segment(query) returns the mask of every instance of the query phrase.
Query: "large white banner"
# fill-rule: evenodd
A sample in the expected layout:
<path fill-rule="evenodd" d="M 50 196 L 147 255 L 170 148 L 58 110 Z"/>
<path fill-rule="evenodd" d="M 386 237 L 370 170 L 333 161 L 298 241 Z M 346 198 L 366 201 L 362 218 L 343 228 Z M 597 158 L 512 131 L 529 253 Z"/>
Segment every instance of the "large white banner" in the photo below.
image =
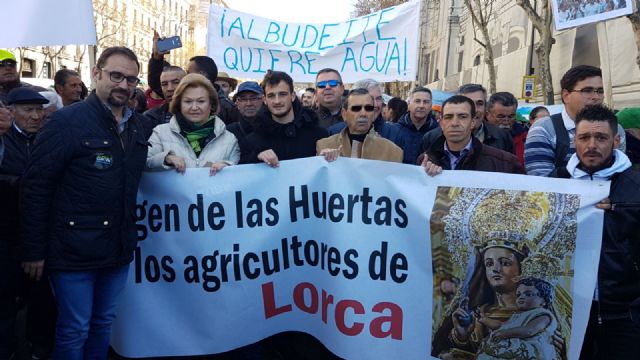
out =
<path fill-rule="evenodd" d="M 208 53 L 215 61 L 219 70 L 241 78 L 261 79 L 268 69 L 289 73 L 296 82 L 314 82 L 316 73 L 323 68 L 334 68 L 342 74 L 343 81 L 350 83 L 360 79 L 371 77 L 381 81 L 403 80 L 408 81 L 415 80 L 417 68 L 417 52 L 419 33 L 419 1 L 412 1 L 405 4 L 388 8 L 365 16 L 338 23 L 312 24 L 286 23 L 232 10 L 211 4 L 208 29 Z"/>
<path fill-rule="evenodd" d="M 93 14 L 92 0 L 59 0 L 53 1 L 31 0 L 1 0 L 4 15 L 2 21 L 3 29 L 0 33 L 0 48 L 7 48 L 33 46 L 78 45 L 96 45 L 96 32 Z"/>
<path fill-rule="evenodd" d="M 535 340 L 511 338 L 509 344 L 523 344 L 529 350 L 578 358 L 594 288 L 602 229 L 602 212 L 593 205 L 608 195 L 608 183 L 577 181 L 488 173 L 453 171 L 431 178 L 418 166 L 342 158 L 331 164 L 318 157 L 283 162 L 276 170 L 263 164 L 231 166 L 211 178 L 207 169 L 188 169 L 184 176 L 173 171 L 143 174 L 137 211 L 139 242 L 113 330 L 112 344 L 119 354 L 129 357 L 194 355 L 224 352 L 287 330 L 303 331 L 317 338 L 336 354 L 347 359 L 421 359 L 465 352 L 473 357 L 492 352 L 504 344 L 489 335 L 521 321 L 533 312 L 547 321 Z M 478 332 L 470 341 L 451 342 L 455 324 Z M 538 302 L 515 302 L 523 293 L 535 296 Z M 549 338 L 554 334 L 562 338 L 561 346 L 553 347 Z M 456 333 L 456 339 L 463 339 L 468 333 Z"/>

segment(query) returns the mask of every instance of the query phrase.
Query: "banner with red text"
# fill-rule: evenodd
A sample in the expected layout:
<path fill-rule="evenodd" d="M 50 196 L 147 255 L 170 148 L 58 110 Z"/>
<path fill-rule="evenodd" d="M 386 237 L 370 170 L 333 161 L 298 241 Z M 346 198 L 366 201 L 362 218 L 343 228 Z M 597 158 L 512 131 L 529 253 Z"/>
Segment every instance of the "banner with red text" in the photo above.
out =
<path fill-rule="evenodd" d="M 608 194 L 608 183 L 458 171 L 429 178 L 419 166 L 341 158 L 332 164 L 318 157 L 283 162 L 275 169 L 262 164 L 228 167 L 211 178 L 207 169 L 188 169 L 184 176 L 173 171 L 143 174 L 137 211 L 139 242 L 113 330 L 112 345 L 121 356 L 135 357 L 203 355 L 228 351 L 285 331 L 301 331 L 312 335 L 338 356 L 349 359 L 421 359 L 463 352 L 475 359 L 501 343 L 487 335 L 470 349 L 451 342 L 452 323 L 481 329 L 487 322 L 486 334 L 499 330 L 501 325 L 479 320 L 495 305 L 495 294 L 508 293 L 515 302 L 517 292 L 529 289 L 519 281 L 526 277 L 549 284 L 557 296 L 529 309 L 515 304 L 502 310 L 509 314 L 500 321 L 506 325 L 532 309 L 548 319 L 543 336 L 559 332 L 564 347 L 542 349 L 577 359 L 585 329 L 595 282 L 603 214 L 593 206 Z M 501 267 L 485 264 L 496 257 Z M 466 320 L 459 309 L 475 314 Z M 520 341 L 535 350 L 539 344 Z M 482 289 L 476 285 L 479 278 L 486 284 Z M 468 335 L 463 330 L 456 339 Z"/>

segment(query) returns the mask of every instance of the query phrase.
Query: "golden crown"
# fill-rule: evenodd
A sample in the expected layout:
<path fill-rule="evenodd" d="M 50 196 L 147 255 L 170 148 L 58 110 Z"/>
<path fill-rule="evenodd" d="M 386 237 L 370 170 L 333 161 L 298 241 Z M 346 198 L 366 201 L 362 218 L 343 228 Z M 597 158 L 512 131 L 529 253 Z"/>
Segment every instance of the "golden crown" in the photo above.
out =
<path fill-rule="evenodd" d="M 574 252 L 577 227 L 576 214 L 579 203 L 578 195 L 556 193 L 487 189 L 466 188 L 459 191 L 449 191 L 455 196 L 449 212 L 443 219 L 445 226 L 445 240 L 455 263 L 462 264 L 465 269 L 477 248 L 481 253 L 492 247 L 508 248 L 523 256 L 524 260 L 521 265 L 522 277 L 533 277 L 550 280 L 566 273 L 562 266 L 562 261 L 566 255 Z"/>

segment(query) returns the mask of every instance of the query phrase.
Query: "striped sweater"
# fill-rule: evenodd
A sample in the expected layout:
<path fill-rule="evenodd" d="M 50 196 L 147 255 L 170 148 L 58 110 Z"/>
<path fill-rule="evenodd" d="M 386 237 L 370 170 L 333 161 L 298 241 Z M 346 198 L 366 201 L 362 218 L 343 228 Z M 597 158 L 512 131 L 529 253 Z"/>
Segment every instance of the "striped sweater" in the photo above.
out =
<path fill-rule="evenodd" d="M 530 128 L 526 139 L 524 152 L 525 168 L 528 175 L 543 176 L 548 176 L 555 168 L 556 134 L 550 117 L 546 117 L 535 122 L 533 126 Z M 565 164 L 570 159 L 571 155 L 576 152 L 574 139 L 575 135 L 575 123 L 564 109 L 562 112 L 563 122 L 569 134 L 569 149 L 565 159 Z M 624 151 L 626 143 L 624 130 L 618 124 L 618 133 L 621 137 L 619 149 Z"/>

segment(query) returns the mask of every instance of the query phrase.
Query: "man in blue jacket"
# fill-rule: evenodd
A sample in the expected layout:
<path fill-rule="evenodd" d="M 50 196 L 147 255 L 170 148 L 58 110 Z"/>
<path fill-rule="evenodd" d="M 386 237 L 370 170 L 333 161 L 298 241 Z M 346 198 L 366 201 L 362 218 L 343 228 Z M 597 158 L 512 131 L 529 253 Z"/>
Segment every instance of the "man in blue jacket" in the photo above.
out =
<path fill-rule="evenodd" d="M 408 112 L 403 115 L 395 125 L 399 130 L 396 143 L 402 148 L 404 155 L 403 162 L 415 165 L 418 157 L 422 151 L 422 140 L 424 135 L 431 130 L 439 126 L 432 114 L 432 93 L 428 88 L 422 87 L 418 87 L 412 91 L 408 104 Z"/>
<path fill-rule="evenodd" d="M 146 162 L 147 144 L 143 128 L 137 116 L 126 105 L 138 83 L 139 63 L 135 54 L 126 47 L 111 47 L 103 51 L 91 73 L 97 87 L 84 102 L 77 103 L 55 112 L 36 138 L 28 167 L 23 179 L 21 203 L 21 238 L 23 250 L 23 270 L 33 278 L 40 278 L 46 265 L 55 295 L 59 313 L 53 359 L 106 359 L 111 329 L 118 297 L 124 287 L 137 239 L 134 215 L 137 190 L 142 170 Z"/>

